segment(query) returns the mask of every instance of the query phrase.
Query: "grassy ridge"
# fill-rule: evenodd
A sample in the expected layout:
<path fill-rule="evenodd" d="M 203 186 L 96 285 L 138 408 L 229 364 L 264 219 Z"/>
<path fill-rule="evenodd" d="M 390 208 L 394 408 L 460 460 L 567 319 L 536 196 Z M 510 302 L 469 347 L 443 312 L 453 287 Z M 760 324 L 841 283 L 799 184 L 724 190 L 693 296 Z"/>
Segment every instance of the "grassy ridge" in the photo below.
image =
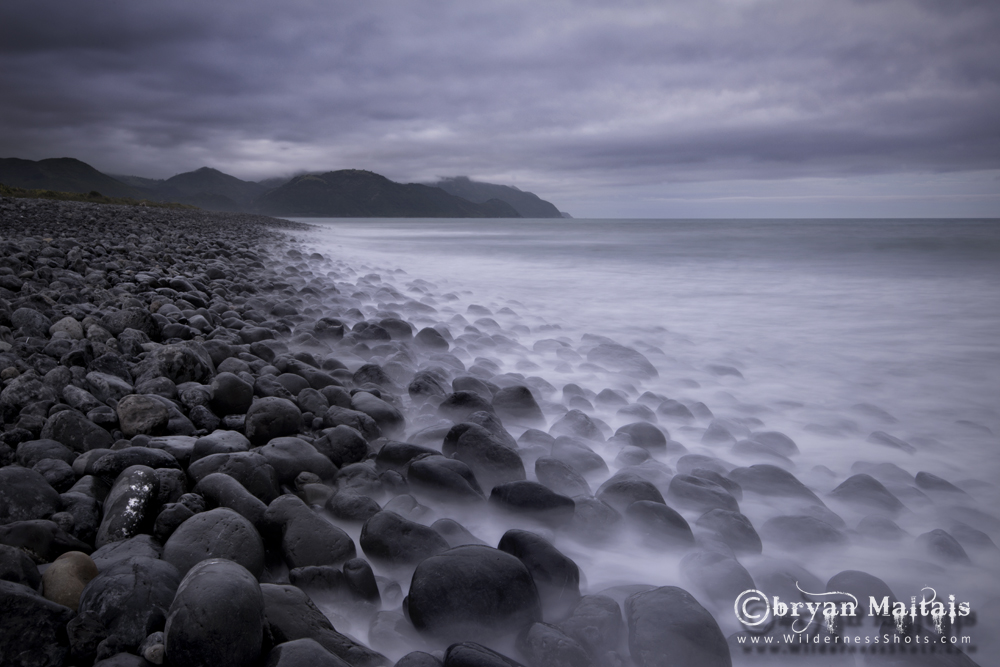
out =
<path fill-rule="evenodd" d="M 0 182 L 0 196 L 16 198 L 43 199 L 85 202 L 99 204 L 108 204 L 142 206 L 175 209 L 187 209 L 198 210 L 195 206 L 184 204 L 127 198 L 111 197 L 103 195 L 95 190 L 88 193 L 62 192 L 40 189 L 29 189 L 6 186 Z"/>

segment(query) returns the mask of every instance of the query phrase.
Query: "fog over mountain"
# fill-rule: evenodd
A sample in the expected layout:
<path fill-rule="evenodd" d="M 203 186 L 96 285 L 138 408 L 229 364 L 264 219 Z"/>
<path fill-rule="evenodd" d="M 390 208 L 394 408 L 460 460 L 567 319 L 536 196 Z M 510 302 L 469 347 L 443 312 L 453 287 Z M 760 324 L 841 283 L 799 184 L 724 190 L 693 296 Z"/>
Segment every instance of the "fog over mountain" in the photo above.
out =
<path fill-rule="evenodd" d="M 113 3 L 102 8 L 59 0 L 0 3 L 0 156 L 34 160 L 70 154 L 106 173 L 135 174 L 164 179 L 201 163 L 247 181 L 348 168 L 372 170 L 398 182 L 428 182 L 449 173 L 530 190 L 580 216 L 793 215 L 1000 215 L 1000 4 L 983 0 L 856 0 L 838 3 L 783 0 L 708 0 L 699 3 L 635 2 L 328 2 Z"/>

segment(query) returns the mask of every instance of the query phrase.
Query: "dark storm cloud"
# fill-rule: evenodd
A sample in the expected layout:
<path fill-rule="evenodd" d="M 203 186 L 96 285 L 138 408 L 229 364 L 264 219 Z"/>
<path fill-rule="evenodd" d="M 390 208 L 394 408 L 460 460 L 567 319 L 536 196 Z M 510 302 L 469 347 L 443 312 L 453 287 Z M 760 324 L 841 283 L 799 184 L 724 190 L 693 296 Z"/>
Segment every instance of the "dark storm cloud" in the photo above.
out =
<path fill-rule="evenodd" d="M 835 3 L 804 0 L 706 0 L 702 2 L 270 2 L 38 2 L 0 3 L 0 156 L 77 156 L 106 171 L 162 177 L 208 164 L 247 178 L 306 169 L 365 167 L 405 181 L 462 173 L 518 181 L 552 193 L 606 187 L 642 187 L 677 182 L 991 170 L 1000 168 L 1000 10 L 997 3 L 956 0 L 861 0 Z"/>

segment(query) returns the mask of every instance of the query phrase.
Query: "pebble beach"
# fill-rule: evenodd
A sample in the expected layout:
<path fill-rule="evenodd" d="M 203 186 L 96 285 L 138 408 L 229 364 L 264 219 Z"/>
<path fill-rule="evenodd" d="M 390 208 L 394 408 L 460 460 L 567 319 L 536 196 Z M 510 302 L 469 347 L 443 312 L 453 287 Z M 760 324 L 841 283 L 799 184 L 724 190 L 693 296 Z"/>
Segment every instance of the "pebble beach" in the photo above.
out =
<path fill-rule="evenodd" d="M 766 665 L 986 665 L 980 655 L 941 643 L 939 651 L 881 637 L 944 637 L 975 620 L 958 612 L 950 619 L 870 614 L 868 600 L 908 601 L 931 579 L 983 594 L 970 604 L 983 623 L 996 603 L 996 487 L 904 463 L 925 446 L 891 435 L 891 417 L 859 396 L 863 440 L 876 454 L 842 472 L 808 459 L 794 438 L 754 417 L 645 388 L 666 373 L 664 350 L 594 333 L 573 339 L 506 306 L 479 304 L 402 271 L 350 265 L 314 243 L 312 225 L 261 216 L 4 198 L 0 208 L 0 665 L 184 666 L 615 667 Z M 860 599 L 860 617 L 836 620 L 779 616 L 775 595 L 787 603 Z M 791 632 L 809 653 L 749 651 L 747 640 Z M 871 563 L 892 555 L 899 582 L 836 563 Z M 744 379 L 737 367 L 715 363 L 707 372 L 722 383 Z M 548 366 L 602 379 L 599 384 L 558 380 Z M 969 422 L 970 437 L 993 437 L 987 426 Z M 738 603 L 748 591 L 765 592 L 743 608 Z"/>

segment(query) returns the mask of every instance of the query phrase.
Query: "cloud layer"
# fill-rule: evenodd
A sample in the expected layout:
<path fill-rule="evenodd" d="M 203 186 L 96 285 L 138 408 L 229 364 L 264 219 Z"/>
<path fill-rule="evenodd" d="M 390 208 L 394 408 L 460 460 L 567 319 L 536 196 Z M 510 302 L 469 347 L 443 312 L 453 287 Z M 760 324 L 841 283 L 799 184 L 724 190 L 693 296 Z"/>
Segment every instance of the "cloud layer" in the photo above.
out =
<path fill-rule="evenodd" d="M 505 1 L 238 2 L 88 3 L 38 0 L 0 3 L 0 155 L 33 158 L 76 156 L 107 172 L 161 177 L 207 165 L 254 180 L 303 169 L 366 168 L 405 182 L 461 173 L 531 189 L 578 213 L 599 215 L 721 213 L 746 190 L 759 211 L 779 213 L 771 200 L 809 195 L 871 203 L 871 197 L 910 198 L 938 194 L 960 214 L 1000 212 L 1000 4 L 987 0 L 703 0 L 699 2 Z"/>

